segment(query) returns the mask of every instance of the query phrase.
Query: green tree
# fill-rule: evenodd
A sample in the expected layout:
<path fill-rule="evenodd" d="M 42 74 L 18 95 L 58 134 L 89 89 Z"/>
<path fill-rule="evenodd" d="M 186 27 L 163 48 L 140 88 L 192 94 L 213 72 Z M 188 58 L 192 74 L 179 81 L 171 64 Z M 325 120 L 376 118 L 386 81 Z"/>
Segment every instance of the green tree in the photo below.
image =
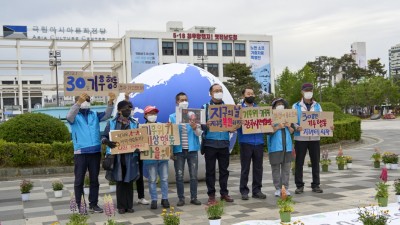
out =
<path fill-rule="evenodd" d="M 384 77 L 385 76 L 387 71 L 383 68 L 385 68 L 385 65 L 380 62 L 380 58 L 376 58 L 378 59 L 372 59 L 368 60 L 368 71 L 371 75 L 372 76 L 380 76 Z"/>

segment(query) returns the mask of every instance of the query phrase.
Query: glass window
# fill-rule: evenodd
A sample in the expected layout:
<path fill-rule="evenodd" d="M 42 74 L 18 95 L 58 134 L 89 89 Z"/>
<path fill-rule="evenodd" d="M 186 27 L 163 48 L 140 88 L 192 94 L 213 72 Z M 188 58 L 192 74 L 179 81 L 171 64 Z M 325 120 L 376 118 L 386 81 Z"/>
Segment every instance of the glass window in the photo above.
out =
<path fill-rule="evenodd" d="M 218 56 L 218 43 L 207 43 L 207 55 L 210 56 Z"/>
<path fill-rule="evenodd" d="M 173 42 L 162 42 L 162 49 L 163 55 L 174 55 L 174 51 Z"/>
<path fill-rule="evenodd" d="M 219 76 L 218 64 L 207 64 L 207 68 L 208 72 L 209 72 L 214 75 L 217 76 Z"/>
<path fill-rule="evenodd" d="M 188 56 L 189 54 L 189 43 L 187 42 L 177 42 L 177 55 L 179 55 Z"/>
<path fill-rule="evenodd" d="M 202 42 L 194 42 L 193 45 L 193 55 L 196 56 L 200 56 L 204 55 L 204 43 Z"/>
<path fill-rule="evenodd" d="M 246 56 L 246 51 L 244 42 L 243 44 L 241 43 L 235 43 L 235 56 Z"/>
<path fill-rule="evenodd" d="M 30 84 L 41 84 L 41 81 L 30 81 Z"/>
<path fill-rule="evenodd" d="M 232 43 L 222 43 L 222 52 L 223 56 L 232 56 Z"/>

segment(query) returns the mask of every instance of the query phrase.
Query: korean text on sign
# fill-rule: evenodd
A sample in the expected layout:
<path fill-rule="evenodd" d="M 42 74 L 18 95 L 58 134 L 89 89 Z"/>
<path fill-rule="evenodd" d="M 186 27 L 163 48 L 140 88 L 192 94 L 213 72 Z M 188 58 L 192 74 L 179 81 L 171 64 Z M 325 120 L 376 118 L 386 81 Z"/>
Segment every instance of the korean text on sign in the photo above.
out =
<path fill-rule="evenodd" d="M 247 107 L 241 109 L 242 126 L 242 130 L 243 134 L 262 133 L 271 132 L 273 131 L 272 124 L 272 107 Z"/>
<path fill-rule="evenodd" d="M 111 92 L 118 93 L 119 91 L 118 77 L 116 73 L 106 72 L 93 72 L 95 73 L 87 72 L 65 71 L 64 74 L 64 92 L 66 96 L 76 96 L 81 94 L 86 93 L 91 96 L 105 96 Z"/>
<path fill-rule="evenodd" d="M 149 149 L 148 139 L 149 139 L 148 133 L 146 128 L 138 128 L 140 129 L 120 130 L 116 130 L 110 131 L 109 136 L 111 141 L 117 142 L 117 146 L 115 148 L 111 149 L 111 154 L 121 154 L 133 152 L 137 149 L 141 151 Z"/>
<path fill-rule="evenodd" d="M 241 106 L 237 105 L 209 105 L 208 110 L 208 121 L 210 121 L 210 126 L 209 128 L 211 132 L 220 131 L 228 131 L 232 129 L 234 127 L 240 124 L 241 124 L 240 113 Z"/>
<path fill-rule="evenodd" d="M 149 145 L 163 145 L 161 146 L 170 145 L 180 145 L 180 141 L 179 130 L 178 125 L 174 124 L 152 123 L 150 124 L 140 124 L 140 127 L 143 128 L 147 129 L 149 137 L 148 141 Z"/>
<path fill-rule="evenodd" d="M 134 83 L 124 84 L 120 83 L 119 86 L 119 92 L 122 93 L 140 93 L 144 91 L 144 84 L 140 83 Z"/>
<path fill-rule="evenodd" d="M 150 146 L 150 149 L 147 151 L 142 151 L 140 154 L 140 159 L 143 160 L 169 160 L 171 155 L 171 146 Z"/>
<path fill-rule="evenodd" d="M 282 110 L 273 110 L 273 124 L 286 123 L 298 123 L 297 110 L 291 109 L 284 109 Z"/>
<path fill-rule="evenodd" d="M 333 127 L 333 112 L 302 112 L 300 119 L 300 125 L 303 129 L 300 133 L 301 136 L 329 136 L 329 137 L 333 136 L 333 132 L 330 127 Z"/>

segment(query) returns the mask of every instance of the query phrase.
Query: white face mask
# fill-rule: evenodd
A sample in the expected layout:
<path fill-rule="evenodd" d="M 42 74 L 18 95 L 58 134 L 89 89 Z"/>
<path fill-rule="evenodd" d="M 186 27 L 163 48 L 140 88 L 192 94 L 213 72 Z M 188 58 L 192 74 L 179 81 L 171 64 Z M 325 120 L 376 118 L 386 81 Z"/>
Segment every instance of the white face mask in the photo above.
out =
<path fill-rule="evenodd" d="M 304 92 L 303 97 L 304 95 L 304 98 L 308 100 L 312 98 L 313 96 L 313 92 Z"/>
<path fill-rule="evenodd" d="M 285 108 L 284 105 L 278 105 L 277 107 L 276 105 L 276 110 L 283 110 Z"/>
<path fill-rule="evenodd" d="M 219 92 L 214 94 L 214 98 L 218 100 L 222 100 L 223 96 L 223 92 Z"/>
<path fill-rule="evenodd" d="M 82 109 L 86 109 L 90 108 L 91 105 L 90 102 L 85 101 L 81 104 L 80 108 Z"/>
<path fill-rule="evenodd" d="M 156 122 L 157 118 L 157 115 L 149 115 L 148 117 L 147 115 L 147 120 L 152 123 Z"/>
<path fill-rule="evenodd" d="M 180 108 L 187 109 L 189 105 L 190 104 L 186 101 L 182 102 L 180 102 L 179 105 Z"/>

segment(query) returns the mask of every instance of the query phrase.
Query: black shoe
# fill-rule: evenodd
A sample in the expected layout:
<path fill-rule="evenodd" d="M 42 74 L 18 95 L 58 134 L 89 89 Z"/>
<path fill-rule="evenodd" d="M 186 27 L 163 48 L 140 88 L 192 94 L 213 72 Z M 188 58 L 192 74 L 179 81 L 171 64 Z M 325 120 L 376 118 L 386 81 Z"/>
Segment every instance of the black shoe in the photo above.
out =
<path fill-rule="evenodd" d="M 242 198 L 241 196 L 242 200 L 249 200 L 249 196 L 246 194 L 242 194 Z"/>
<path fill-rule="evenodd" d="M 156 200 L 152 200 L 151 203 L 151 207 L 149 208 L 153 209 L 157 209 L 157 201 Z"/>
<path fill-rule="evenodd" d="M 260 192 L 257 193 L 252 195 L 253 198 L 266 199 L 267 196 L 260 191 Z"/>
<path fill-rule="evenodd" d="M 314 188 L 312 188 L 312 191 L 318 193 L 323 193 L 323 190 L 318 186 Z"/>
<path fill-rule="evenodd" d="M 101 208 L 97 205 L 93 206 L 91 206 L 89 207 L 89 211 L 92 213 L 103 213 L 103 209 Z"/>
<path fill-rule="evenodd" d="M 161 202 L 161 206 L 162 204 L 163 208 L 169 208 L 170 207 L 170 203 L 169 203 L 168 199 L 162 199 Z"/>
<path fill-rule="evenodd" d="M 304 187 L 299 187 L 295 190 L 295 194 L 302 194 L 304 191 Z"/>
<path fill-rule="evenodd" d="M 118 213 L 121 214 L 125 214 L 126 210 L 124 209 L 118 209 Z"/>
<path fill-rule="evenodd" d="M 190 201 L 191 204 L 196 205 L 201 205 L 201 203 L 198 199 L 197 201 L 197 198 L 193 199 Z"/>
<path fill-rule="evenodd" d="M 184 199 L 179 199 L 178 203 L 177 201 L 177 206 L 184 206 L 185 204 L 185 203 Z"/>
<path fill-rule="evenodd" d="M 134 213 L 136 211 L 132 208 L 130 209 L 126 209 L 125 211 L 129 213 Z"/>

